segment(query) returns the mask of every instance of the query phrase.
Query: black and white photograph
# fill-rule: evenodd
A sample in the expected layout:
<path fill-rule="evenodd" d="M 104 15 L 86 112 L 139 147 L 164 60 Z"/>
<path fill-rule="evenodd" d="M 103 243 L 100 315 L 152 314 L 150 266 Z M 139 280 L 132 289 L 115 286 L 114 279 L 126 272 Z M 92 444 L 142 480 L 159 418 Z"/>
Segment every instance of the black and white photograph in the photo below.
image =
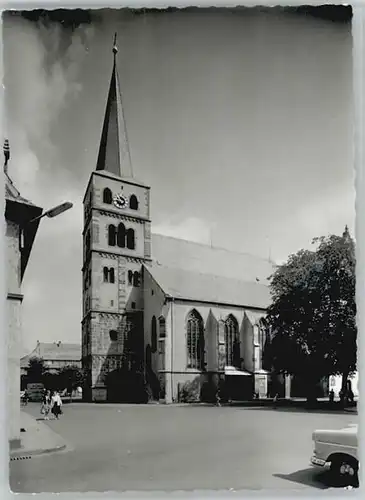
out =
<path fill-rule="evenodd" d="M 206 8 L 7 10 L 2 17 L 4 84 L 3 156 L 6 295 L 5 313 L 7 369 L 6 406 L 10 488 L 13 493 L 227 491 L 303 492 L 309 494 L 359 488 L 356 267 L 354 133 L 353 14 L 351 6 L 327 6 Z"/>

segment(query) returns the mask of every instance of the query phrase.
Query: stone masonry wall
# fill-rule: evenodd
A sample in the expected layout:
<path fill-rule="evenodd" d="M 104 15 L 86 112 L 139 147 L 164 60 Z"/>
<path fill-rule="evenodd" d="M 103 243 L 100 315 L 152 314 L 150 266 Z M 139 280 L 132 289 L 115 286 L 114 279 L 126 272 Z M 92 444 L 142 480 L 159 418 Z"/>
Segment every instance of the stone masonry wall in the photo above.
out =
<path fill-rule="evenodd" d="M 7 355 L 8 359 L 7 382 L 8 391 L 7 396 L 7 404 L 9 428 L 9 440 L 18 440 L 20 437 L 20 403 L 19 399 L 20 389 L 20 360 L 21 354 L 18 347 L 22 345 L 21 314 L 21 302 L 20 298 L 11 298 L 8 294 L 6 312 L 7 314 Z M 19 237 L 19 226 L 7 220 L 6 233 L 6 249 L 7 289 L 9 294 L 20 294 L 20 260 Z"/>

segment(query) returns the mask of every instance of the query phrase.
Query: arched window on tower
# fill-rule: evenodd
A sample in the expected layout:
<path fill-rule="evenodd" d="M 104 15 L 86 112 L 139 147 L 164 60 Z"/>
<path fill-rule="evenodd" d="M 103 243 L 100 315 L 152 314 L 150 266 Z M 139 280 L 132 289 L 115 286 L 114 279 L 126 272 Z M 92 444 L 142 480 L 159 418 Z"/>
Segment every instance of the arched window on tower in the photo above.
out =
<path fill-rule="evenodd" d="M 135 234 L 133 229 L 131 228 L 127 230 L 127 248 L 131 250 L 134 250 L 135 248 Z"/>
<path fill-rule="evenodd" d="M 112 342 L 116 342 L 118 339 L 118 332 L 115 330 L 110 330 L 109 335 L 110 335 L 110 339 Z"/>
<path fill-rule="evenodd" d="M 109 269 L 106 267 L 104 267 L 103 270 L 104 282 L 108 282 L 109 280 Z"/>
<path fill-rule="evenodd" d="M 187 367 L 200 370 L 203 370 L 205 366 L 204 353 L 204 326 L 203 321 L 200 315 L 196 310 L 192 310 L 189 314 L 187 321 Z"/>
<path fill-rule="evenodd" d="M 134 287 L 138 287 L 140 284 L 140 275 L 138 271 L 135 271 L 133 274 L 133 285 Z"/>
<path fill-rule="evenodd" d="M 121 248 L 125 248 L 126 229 L 123 223 L 120 223 L 118 226 L 117 239 L 117 245 Z"/>
<path fill-rule="evenodd" d="M 226 366 L 233 366 L 240 369 L 240 347 L 239 338 L 238 323 L 236 319 L 233 315 L 229 315 L 224 324 L 225 334 L 226 360 Z"/>
<path fill-rule="evenodd" d="M 130 209 L 134 210 L 138 210 L 138 201 L 136 195 L 132 194 L 130 197 L 129 203 Z"/>
<path fill-rule="evenodd" d="M 108 242 L 109 246 L 115 246 L 116 244 L 116 230 L 115 226 L 111 224 L 111 225 L 108 226 Z"/>
<path fill-rule="evenodd" d="M 157 324 L 156 317 L 154 316 L 152 317 L 151 326 L 151 352 L 154 353 L 156 352 L 157 348 Z"/>
<path fill-rule="evenodd" d="M 128 283 L 129 285 L 133 285 L 133 272 L 134 271 L 130 270 L 128 272 Z"/>
<path fill-rule="evenodd" d="M 112 268 L 104 267 L 103 270 L 104 282 L 113 283 L 115 282 L 115 272 L 113 266 Z"/>
<path fill-rule="evenodd" d="M 111 204 L 112 202 L 112 193 L 110 189 L 109 188 L 105 188 L 103 192 L 103 203 L 107 204 Z"/>

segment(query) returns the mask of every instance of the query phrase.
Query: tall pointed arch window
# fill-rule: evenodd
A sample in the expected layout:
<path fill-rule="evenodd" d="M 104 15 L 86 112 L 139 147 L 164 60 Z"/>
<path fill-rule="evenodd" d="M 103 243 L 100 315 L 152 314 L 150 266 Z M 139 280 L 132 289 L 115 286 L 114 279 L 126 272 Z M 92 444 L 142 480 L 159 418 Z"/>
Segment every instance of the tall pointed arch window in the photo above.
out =
<path fill-rule="evenodd" d="M 151 352 L 151 347 L 149 344 L 146 346 L 145 353 L 145 361 L 146 367 L 149 371 L 151 368 L 152 363 Z"/>
<path fill-rule="evenodd" d="M 260 322 L 258 328 L 259 326 L 260 349 L 261 353 L 260 360 L 261 363 L 260 368 L 270 371 L 271 368 L 270 363 L 270 339 L 269 330 L 263 322 Z"/>
<path fill-rule="evenodd" d="M 131 228 L 127 230 L 127 248 L 133 250 L 135 249 L 135 234 L 133 229 Z"/>
<path fill-rule="evenodd" d="M 116 230 L 115 226 L 111 224 L 111 225 L 108 226 L 108 242 L 109 246 L 115 246 L 116 244 Z"/>
<path fill-rule="evenodd" d="M 240 349 L 239 336 L 238 323 L 236 319 L 233 315 L 229 315 L 225 322 L 224 326 L 225 330 L 225 337 L 226 359 L 226 366 L 233 366 L 240 369 Z"/>
<path fill-rule="evenodd" d="M 123 223 L 121 223 L 118 225 L 117 238 L 117 245 L 121 248 L 125 248 L 126 229 Z"/>
<path fill-rule="evenodd" d="M 160 316 L 159 321 L 159 338 L 161 339 L 165 339 L 166 335 L 166 321 L 164 317 L 162 316 Z"/>
<path fill-rule="evenodd" d="M 138 201 L 136 195 L 132 194 L 130 197 L 129 203 L 130 209 L 134 210 L 138 210 Z"/>
<path fill-rule="evenodd" d="M 109 188 L 105 188 L 103 192 L 103 203 L 107 204 L 111 204 L 112 202 L 112 193 L 110 189 Z"/>
<path fill-rule="evenodd" d="M 153 316 L 151 322 L 151 352 L 154 353 L 156 352 L 157 348 L 157 323 L 156 318 L 157 317 Z"/>
<path fill-rule="evenodd" d="M 196 310 L 192 310 L 189 314 L 187 320 L 187 367 L 202 370 L 204 369 L 204 326 L 203 321 L 200 315 Z"/>
<path fill-rule="evenodd" d="M 158 349 L 158 362 L 159 370 L 165 370 L 166 366 L 165 361 L 165 350 L 166 328 L 166 321 L 164 317 L 160 315 L 159 322 L 159 328 Z"/>

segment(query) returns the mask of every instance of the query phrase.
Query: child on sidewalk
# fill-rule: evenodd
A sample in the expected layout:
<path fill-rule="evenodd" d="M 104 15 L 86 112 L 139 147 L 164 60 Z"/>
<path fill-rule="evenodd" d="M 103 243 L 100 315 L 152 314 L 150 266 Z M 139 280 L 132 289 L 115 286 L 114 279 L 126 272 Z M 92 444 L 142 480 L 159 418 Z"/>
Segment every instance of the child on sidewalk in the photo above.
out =
<path fill-rule="evenodd" d="M 47 420 L 49 420 L 49 414 L 51 406 L 51 394 L 49 390 L 48 390 L 44 393 L 43 397 L 41 409 L 41 414 L 44 415 L 44 419 Z"/>

